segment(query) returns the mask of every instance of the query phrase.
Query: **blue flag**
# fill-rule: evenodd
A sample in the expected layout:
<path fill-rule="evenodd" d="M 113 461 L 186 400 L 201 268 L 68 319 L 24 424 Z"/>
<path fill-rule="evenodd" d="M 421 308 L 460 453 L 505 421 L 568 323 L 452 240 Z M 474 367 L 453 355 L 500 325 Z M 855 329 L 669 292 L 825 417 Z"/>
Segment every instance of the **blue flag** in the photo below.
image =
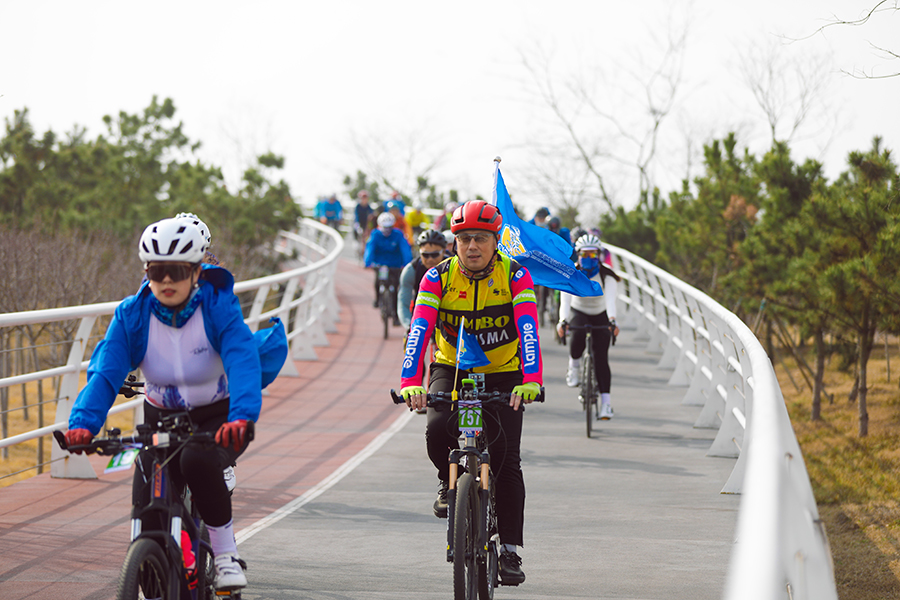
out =
<path fill-rule="evenodd" d="M 464 326 L 465 318 L 462 317 L 458 333 L 457 360 L 459 368 L 463 370 L 468 370 L 476 367 L 487 366 L 490 362 L 481 347 L 476 336 L 465 331 Z"/>
<path fill-rule="evenodd" d="M 592 281 L 583 273 L 577 269 L 570 258 L 574 248 L 560 236 L 548 230 L 523 221 L 516 214 L 500 171 L 498 157 L 495 161 L 494 195 L 492 202 L 501 213 L 503 221 L 498 249 L 527 268 L 535 285 L 539 285 L 567 292 L 577 296 L 602 296 L 602 288 L 598 282 Z"/>

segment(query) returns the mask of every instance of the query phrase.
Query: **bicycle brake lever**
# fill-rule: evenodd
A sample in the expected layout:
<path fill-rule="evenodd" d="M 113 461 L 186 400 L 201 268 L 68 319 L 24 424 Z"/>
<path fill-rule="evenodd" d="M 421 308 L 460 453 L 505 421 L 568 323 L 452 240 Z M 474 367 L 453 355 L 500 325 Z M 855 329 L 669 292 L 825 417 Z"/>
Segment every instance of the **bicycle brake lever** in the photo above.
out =
<path fill-rule="evenodd" d="M 53 430 L 53 436 L 61 449 L 68 451 L 68 445 L 64 434 L 59 430 Z"/>

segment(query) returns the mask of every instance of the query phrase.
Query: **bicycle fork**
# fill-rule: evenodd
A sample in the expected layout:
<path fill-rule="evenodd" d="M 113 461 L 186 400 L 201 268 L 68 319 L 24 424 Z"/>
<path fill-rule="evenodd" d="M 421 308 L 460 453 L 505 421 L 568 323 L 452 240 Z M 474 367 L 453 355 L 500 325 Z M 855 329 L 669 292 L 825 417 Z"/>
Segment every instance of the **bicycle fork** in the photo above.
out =
<path fill-rule="evenodd" d="M 486 558 L 488 547 L 487 512 L 490 500 L 490 460 L 488 451 L 481 452 L 475 445 L 475 432 L 466 431 L 466 444 L 464 448 L 452 450 L 450 454 L 450 473 L 448 491 L 448 527 L 447 562 L 453 562 L 455 549 L 453 543 L 453 537 L 455 514 L 455 507 L 457 499 L 457 483 L 460 461 L 463 456 L 467 456 L 467 465 L 479 465 L 479 477 L 475 480 L 479 483 L 478 494 L 477 518 L 479 525 L 477 529 L 478 538 L 476 545 L 476 559 L 482 561 Z"/>

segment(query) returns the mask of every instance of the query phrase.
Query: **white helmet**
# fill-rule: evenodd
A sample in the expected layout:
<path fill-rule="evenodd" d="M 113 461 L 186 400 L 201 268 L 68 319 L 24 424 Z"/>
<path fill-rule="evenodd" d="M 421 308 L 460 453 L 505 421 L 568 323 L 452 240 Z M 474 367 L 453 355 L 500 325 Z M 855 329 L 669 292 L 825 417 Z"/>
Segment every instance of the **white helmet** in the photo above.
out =
<path fill-rule="evenodd" d="M 184 220 L 171 218 L 149 225 L 142 234 L 139 245 L 139 258 L 144 263 L 159 261 L 199 263 L 204 259 L 207 245 L 205 238 L 197 226 Z"/>
<path fill-rule="evenodd" d="M 594 249 L 599 250 L 601 247 L 601 242 L 600 238 L 592 234 L 585 234 L 578 238 L 575 244 L 575 250 L 580 251 L 586 249 Z"/>
<path fill-rule="evenodd" d="M 173 218 L 188 221 L 197 226 L 205 239 L 207 246 L 211 245 L 211 235 L 209 229 L 206 225 L 196 214 L 183 212 L 178 214 Z"/>
<path fill-rule="evenodd" d="M 455 235 L 449 229 L 444 231 L 443 230 L 443 235 L 445 242 L 446 246 L 454 242 L 455 240 Z"/>
<path fill-rule="evenodd" d="M 377 224 L 379 228 L 388 229 L 394 226 L 396 221 L 394 216 L 389 212 L 384 212 L 378 216 L 377 220 Z"/>

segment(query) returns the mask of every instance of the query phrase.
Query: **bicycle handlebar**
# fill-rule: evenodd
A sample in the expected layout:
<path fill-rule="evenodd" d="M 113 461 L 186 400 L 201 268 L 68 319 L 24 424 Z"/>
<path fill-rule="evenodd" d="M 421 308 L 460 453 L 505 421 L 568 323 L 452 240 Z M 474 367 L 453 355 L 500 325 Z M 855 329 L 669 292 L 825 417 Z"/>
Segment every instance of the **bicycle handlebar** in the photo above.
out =
<path fill-rule="evenodd" d="M 170 444 L 191 443 L 215 444 L 215 434 L 208 432 L 185 433 L 167 431 L 145 432 L 130 436 L 119 436 L 116 429 L 107 431 L 109 437 L 93 439 L 90 444 L 80 444 L 69 446 L 65 439 L 65 435 L 60 431 L 54 431 L 53 435 L 61 449 L 71 452 L 83 451 L 88 454 L 96 453 L 100 455 L 108 456 L 117 454 L 129 446 L 138 445 L 142 447 L 147 446 L 162 446 Z M 248 421 L 248 443 L 252 438 L 252 421 Z"/>
<path fill-rule="evenodd" d="M 120 388 L 118 393 L 123 396 L 127 398 L 131 398 L 142 393 L 135 388 L 144 388 L 144 382 L 139 382 L 131 380 L 126 380 Z"/>
<path fill-rule="evenodd" d="M 53 435 L 61 449 L 71 452 L 85 452 L 89 454 L 116 455 L 130 445 L 151 446 L 163 446 L 168 444 L 191 443 L 215 444 L 215 434 L 208 432 L 195 432 L 187 412 L 178 412 L 165 417 L 153 427 L 147 424 L 138 425 L 139 434 L 122 437 L 118 428 L 108 429 L 106 438 L 95 438 L 88 444 L 80 444 L 69 446 L 62 431 L 54 430 Z M 136 381 L 132 375 L 119 388 L 119 394 L 131 398 L 142 393 L 136 388 L 143 388 L 145 383 Z M 255 422 L 248 419 L 245 446 L 255 438 Z"/>
<path fill-rule="evenodd" d="M 473 390 L 465 392 L 476 395 L 475 399 L 481 401 L 482 404 L 503 403 L 508 403 L 512 393 L 508 392 L 478 392 Z M 436 392 L 434 393 L 426 393 L 426 406 L 433 406 L 436 404 L 453 404 L 452 392 Z M 404 404 L 405 401 L 402 396 L 397 394 L 395 390 L 391 389 L 390 391 L 392 399 L 395 404 Z M 533 401 L 540 402 L 545 402 L 545 389 L 541 386 L 539 396 Z M 461 401 L 467 400 L 461 397 L 463 392 L 461 390 L 460 395 L 456 402 Z"/>

